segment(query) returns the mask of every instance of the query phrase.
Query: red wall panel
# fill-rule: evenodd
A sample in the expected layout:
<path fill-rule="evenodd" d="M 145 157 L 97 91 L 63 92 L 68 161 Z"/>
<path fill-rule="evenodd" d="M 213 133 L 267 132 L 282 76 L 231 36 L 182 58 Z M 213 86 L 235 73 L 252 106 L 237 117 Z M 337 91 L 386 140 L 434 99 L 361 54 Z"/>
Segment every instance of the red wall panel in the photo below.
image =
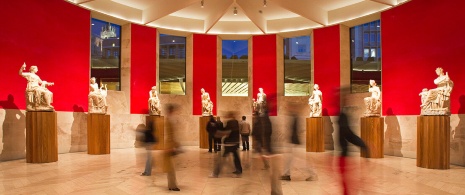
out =
<path fill-rule="evenodd" d="M 323 115 L 330 116 L 334 116 L 339 115 L 340 109 L 340 94 L 338 93 L 340 86 L 340 28 L 338 25 L 313 30 L 314 50 L 314 83 L 319 85 L 320 90 L 323 94 Z"/>
<path fill-rule="evenodd" d="M 48 89 L 54 93 L 52 106 L 58 111 L 73 111 L 73 107 L 82 109 L 76 109 L 87 111 L 87 96 L 89 91 L 90 63 L 90 12 L 61 0 L 49 0 L 45 1 L 29 0 L 3 1 L 0 16 L 3 19 L 0 32 L 0 64 L 2 68 L 2 76 L 0 76 L 0 101 L 5 101 L 8 95 L 14 99 L 10 105 L 16 105 L 20 109 L 25 109 L 25 97 L 24 92 L 27 84 L 25 79 L 17 74 L 21 66 L 26 61 L 28 72 L 31 65 L 37 65 L 39 70 L 37 74 L 44 80 L 56 83 Z M 3 106 L 3 108 L 13 108 L 16 106 Z"/>
<path fill-rule="evenodd" d="M 132 114 L 148 114 L 148 106 L 149 92 L 152 86 L 156 85 L 156 49 L 157 30 L 154 28 L 143 26 L 135 24 L 131 24 L 131 79 L 130 106 Z"/>
<path fill-rule="evenodd" d="M 204 88 L 206 92 L 208 92 L 212 101 L 214 105 L 213 114 L 216 115 L 217 105 L 217 39 L 217 35 L 208 35 L 194 34 L 193 37 L 193 115 L 202 115 L 201 92 L 201 88 Z"/>
<path fill-rule="evenodd" d="M 276 39 L 276 35 L 261 35 L 259 36 L 253 36 L 252 42 L 253 46 L 253 98 L 256 99 L 259 88 L 263 88 L 264 92 L 267 96 L 267 100 L 269 112 L 269 116 L 277 116 L 277 58 Z"/>
<path fill-rule="evenodd" d="M 431 89 L 437 86 L 432 82 L 436 78 L 435 69 L 440 66 L 448 73 L 455 85 L 451 97 L 451 113 L 456 114 L 465 114 L 465 109 L 461 109 L 460 99 L 465 99 L 465 77 L 462 76 L 464 71 L 465 37 L 465 26 L 463 25 L 465 1 L 461 0 L 449 0 L 445 1 L 433 0 L 412 0 L 412 1 L 381 13 L 382 53 L 382 79 L 383 115 L 390 109 L 398 115 L 420 115 L 420 99 L 419 94 L 423 88 Z"/>

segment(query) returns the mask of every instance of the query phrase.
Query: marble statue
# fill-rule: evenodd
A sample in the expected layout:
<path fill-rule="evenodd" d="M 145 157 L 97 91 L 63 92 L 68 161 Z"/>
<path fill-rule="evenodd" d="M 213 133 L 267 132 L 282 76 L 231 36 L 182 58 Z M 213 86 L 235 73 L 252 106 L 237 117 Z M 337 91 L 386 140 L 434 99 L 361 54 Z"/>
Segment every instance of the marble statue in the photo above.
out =
<path fill-rule="evenodd" d="M 267 111 L 267 100 L 266 95 L 263 91 L 263 88 L 259 88 L 259 93 L 257 93 L 256 105 L 257 113 L 262 116 L 263 115 L 265 115 Z"/>
<path fill-rule="evenodd" d="M 149 114 L 152 115 L 160 115 L 161 113 L 161 108 L 160 101 L 158 97 L 158 93 L 156 89 L 156 86 L 153 86 L 149 93 L 150 97 L 148 101 L 149 110 Z"/>
<path fill-rule="evenodd" d="M 371 97 L 365 97 L 364 100 L 366 108 L 364 115 L 368 117 L 369 116 L 381 116 L 381 102 L 380 97 L 381 99 L 381 93 L 379 88 L 374 80 L 370 80 L 369 82 L 370 86 L 369 88 L 369 92 L 371 92 Z"/>
<path fill-rule="evenodd" d="M 309 117 L 321 117 L 322 115 L 322 93 L 319 89 L 319 85 L 317 84 L 315 84 L 313 88 L 314 88 L 313 92 L 309 99 L 310 113 Z"/>
<path fill-rule="evenodd" d="M 106 114 L 107 112 L 108 106 L 106 102 L 107 90 L 106 85 L 103 85 L 99 88 L 95 77 L 91 77 L 90 80 L 89 88 L 88 103 L 88 112 L 91 113 L 102 114 Z"/>
<path fill-rule="evenodd" d="M 38 66 L 31 66 L 29 72 L 22 72 L 27 69 L 25 62 L 19 70 L 19 75 L 27 79 L 27 87 L 25 92 L 26 100 L 26 111 L 54 111 L 54 107 L 50 105 L 53 101 L 53 93 L 47 89 L 47 86 L 53 86 L 54 84 L 53 82 L 49 82 L 41 80 L 39 76 L 36 74 L 38 71 Z"/>
<path fill-rule="evenodd" d="M 209 93 L 205 92 L 205 91 L 202 87 L 201 91 L 202 109 L 202 115 L 205 116 L 209 116 L 214 114 L 212 112 L 213 108 L 213 103 L 210 98 Z"/>
<path fill-rule="evenodd" d="M 429 90 L 421 95 L 422 99 L 421 111 L 421 115 L 450 115 L 450 97 L 454 84 L 450 79 L 447 72 L 445 74 L 441 67 L 436 68 L 436 74 L 439 76 L 433 81 L 437 86 L 437 88 Z"/>
<path fill-rule="evenodd" d="M 253 97 L 252 99 L 252 113 L 253 115 L 257 114 L 257 102 Z"/>

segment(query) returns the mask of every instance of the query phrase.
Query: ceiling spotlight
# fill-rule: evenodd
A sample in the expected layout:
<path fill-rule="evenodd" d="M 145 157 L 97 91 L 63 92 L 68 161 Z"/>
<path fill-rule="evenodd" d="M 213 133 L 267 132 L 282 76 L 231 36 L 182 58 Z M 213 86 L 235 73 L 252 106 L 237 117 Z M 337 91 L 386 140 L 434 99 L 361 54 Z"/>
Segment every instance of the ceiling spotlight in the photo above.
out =
<path fill-rule="evenodd" d="M 204 0 L 201 0 L 201 8 L 204 8 Z"/>
<path fill-rule="evenodd" d="M 265 0 L 263 2 L 263 7 L 267 7 L 267 1 Z"/>
<path fill-rule="evenodd" d="M 233 14 L 236 15 L 238 14 L 237 9 L 238 8 L 234 7 Z"/>

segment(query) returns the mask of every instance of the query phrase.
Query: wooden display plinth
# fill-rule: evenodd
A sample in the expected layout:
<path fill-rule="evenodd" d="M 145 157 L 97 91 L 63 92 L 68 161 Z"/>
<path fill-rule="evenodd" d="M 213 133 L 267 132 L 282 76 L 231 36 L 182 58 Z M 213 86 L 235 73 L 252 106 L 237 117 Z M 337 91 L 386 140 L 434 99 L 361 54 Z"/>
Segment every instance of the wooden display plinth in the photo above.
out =
<path fill-rule="evenodd" d="M 146 126 L 148 129 L 152 129 L 153 132 L 157 140 L 157 142 L 154 146 L 153 149 L 156 150 L 163 150 L 165 146 L 164 135 L 164 117 L 162 116 L 148 115 L 150 116 L 146 116 Z"/>
<path fill-rule="evenodd" d="M 450 116 L 418 116 L 417 119 L 417 166 L 430 169 L 450 169 Z"/>
<path fill-rule="evenodd" d="M 57 133 L 57 116 L 56 112 L 44 112 L 46 111 L 38 112 L 32 112 L 28 111 L 26 114 L 26 163 L 43 163 L 54 162 L 58 161 Z"/>
<path fill-rule="evenodd" d="M 97 114 L 89 113 L 87 120 L 87 134 L 88 150 L 88 154 L 110 154 L 110 115 L 102 114 Z"/>
<path fill-rule="evenodd" d="M 206 127 L 208 123 L 209 119 L 210 121 L 210 116 L 203 116 L 199 118 L 199 148 L 203 149 L 207 149 L 209 148 L 208 137 L 208 132 L 206 131 Z"/>
<path fill-rule="evenodd" d="M 364 150 L 361 151 L 360 156 L 367 158 L 384 158 L 384 118 L 380 117 L 361 117 L 360 122 L 361 120 L 361 138 L 365 143 L 369 149 L 369 154 Z"/>
<path fill-rule="evenodd" d="M 325 151 L 324 144 L 324 137 L 323 118 L 321 117 L 312 117 L 306 119 L 306 134 L 307 132 L 306 141 L 306 151 L 309 152 L 323 152 Z"/>

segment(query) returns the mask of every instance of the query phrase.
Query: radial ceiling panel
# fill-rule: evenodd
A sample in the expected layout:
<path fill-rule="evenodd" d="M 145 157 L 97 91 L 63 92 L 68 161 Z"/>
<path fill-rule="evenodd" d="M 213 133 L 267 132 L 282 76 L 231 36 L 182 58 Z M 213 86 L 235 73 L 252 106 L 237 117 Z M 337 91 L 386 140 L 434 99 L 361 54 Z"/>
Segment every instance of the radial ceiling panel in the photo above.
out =
<path fill-rule="evenodd" d="M 280 33 L 295 31 L 309 30 L 352 20 L 396 6 L 409 0 L 66 0 L 69 2 L 82 7 L 131 22 L 166 29 L 202 33 L 227 35 L 232 34 L 257 34 Z"/>

